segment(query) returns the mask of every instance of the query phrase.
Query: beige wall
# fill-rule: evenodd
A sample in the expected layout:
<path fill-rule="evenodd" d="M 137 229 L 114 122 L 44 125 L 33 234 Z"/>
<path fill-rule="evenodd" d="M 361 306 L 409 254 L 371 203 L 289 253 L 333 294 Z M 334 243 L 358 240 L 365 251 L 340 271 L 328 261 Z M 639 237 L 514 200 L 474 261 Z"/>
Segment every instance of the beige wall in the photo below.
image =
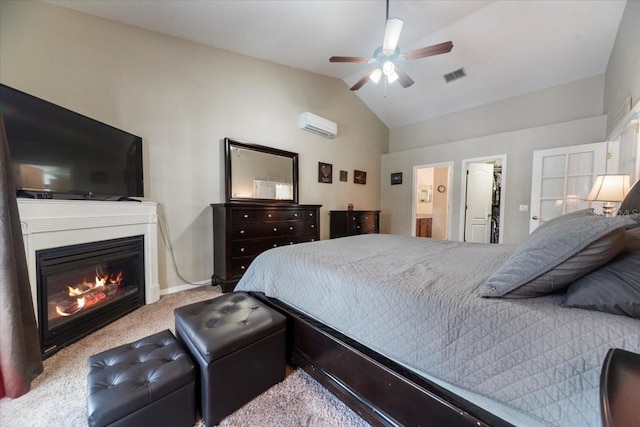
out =
<path fill-rule="evenodd" d="M 633 105 L 638 105 L 640 101 L 640 1 L 634 0 L 628 0 L 626 6 L 606 71 L 606 80 L 604 96 L 604 110 L 607 115 L 607 135 L 611 132 L 620 118 L 619 114 L 627 97 L 631 97 Z"/>
<path fill-rule="evenodd" d="M 322 204 L 321 236 L 328 239 L 329 224 L 327 212 L 331 209 L 345 209 L 350 202 L 358 209 L 378 209 L 380 204 L 380 155 L 388 151 L 388 128 L 339 80 L 258 60 L 42 3 L 2 1 L 0 5 L 0 82 L 143 137 L 146 198 L 161 203 L 164 208 L 180 273 L 190 282 L 208 280 L 213 272 L 211 210 L 208 204 L 221 202 L 222 179 L 221 139 L 228 136 L 254 143 L 275 147 L 300 153 L 300 203 Z M 330 140 L 297 129 L 298 114 L 309 110 L 338 123 L 338 137 Z M 180 285 L 182 281 L 173 273 L 166 250 L 161 247 L 160 278 L 162 290 Z M 318 161 L 333 164 L 334 184 L 317 184 Z M 367 186 L 352 184 L 353 169 L 367 171 Z M 339 182 L 338 170 L 349 170 L 350 183 Z"/>

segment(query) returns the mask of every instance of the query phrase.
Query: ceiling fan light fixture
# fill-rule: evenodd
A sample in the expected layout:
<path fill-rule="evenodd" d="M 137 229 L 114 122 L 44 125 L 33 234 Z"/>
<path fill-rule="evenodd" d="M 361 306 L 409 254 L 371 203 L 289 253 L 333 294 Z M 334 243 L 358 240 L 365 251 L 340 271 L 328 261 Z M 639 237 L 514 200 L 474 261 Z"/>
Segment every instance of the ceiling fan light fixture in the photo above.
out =
<path fill-rule="evenodd" d="M 382 75 L 382 71 L 380 68 L 376 68 L 369 76 L 370 80 L 377 84 L 379 82 Z"/>
<path fill-rule="evenodd" d="M 358 90 L 370 80 L 376 83 L 385 75 L 385 97 L 386 95 L 386 85 L 398 81 L 403 88 L 408 88 L 415 83 L 404 70 L 395 66 L 401 62 L 438 55 L 450 52 L 453 47 L 453 43 L 449 41 L 402 53 L 398 45 L 399 38 L 404 24 L 403 20 L 398 18 L 389 18 L 389 0 L 386 0 L 386 20 L 383 44 L 374 50 L 372 57 L 333 56 L 329 58 L 330 62 L 358 63 L 375 64 L 349 89 L 353 91 Z M 383 66 L 378 67 L 379 63 Z"/>
<path fill-rule="evenodd" d="M 395 72 L 395 64 L 391 61 L 386 61 L 383 65 L 382 70 L 386 76 L 388 76 Z"/>

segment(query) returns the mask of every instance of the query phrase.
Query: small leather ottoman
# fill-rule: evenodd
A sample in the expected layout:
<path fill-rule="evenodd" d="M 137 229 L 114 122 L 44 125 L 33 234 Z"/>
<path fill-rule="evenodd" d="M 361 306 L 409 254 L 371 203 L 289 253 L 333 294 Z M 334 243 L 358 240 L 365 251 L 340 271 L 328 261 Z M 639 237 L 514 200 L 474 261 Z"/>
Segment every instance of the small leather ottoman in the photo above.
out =
<path fill-rule="evenodd" d="M 178 426 L 193 427 L 196 420 L 195 384 L 196 378 L 195 367 L 189 355 L 177 341 L 169 329 L 131 343 L 123 345 L 88 357 L 88 423 L 90 427 L 114 426 L 121 427 L 160 426 Z"/>
<path fill-rule="evenodd" d="M 188 305 L 175 309 L 175 329 L 178 340 L 184 343 L 199 366 L 199 386 L 202 418 L 206 426 L 216 425 L 224 418 L 272 386 L 284 379 L 285 373 L 285 336 L 286 320 L 283 315 L 261 303 L 244 292 L 232 292 L 213 299 Z"/>

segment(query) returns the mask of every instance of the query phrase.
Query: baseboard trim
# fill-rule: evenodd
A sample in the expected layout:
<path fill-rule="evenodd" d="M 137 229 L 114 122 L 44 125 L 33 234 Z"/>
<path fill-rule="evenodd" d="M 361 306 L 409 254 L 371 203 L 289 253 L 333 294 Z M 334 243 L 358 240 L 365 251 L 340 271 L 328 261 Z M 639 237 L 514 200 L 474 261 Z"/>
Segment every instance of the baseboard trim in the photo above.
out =
<path fill-rule="evenodd" d="M 210 280 L 203 280 L 198 282 L 194 282 L 194 284 L 183 284 L 175 286 L 172 286 L 166 289 L 160 289 L 160 296 L 171 294 L 204 286 L 211 286 Z"/>

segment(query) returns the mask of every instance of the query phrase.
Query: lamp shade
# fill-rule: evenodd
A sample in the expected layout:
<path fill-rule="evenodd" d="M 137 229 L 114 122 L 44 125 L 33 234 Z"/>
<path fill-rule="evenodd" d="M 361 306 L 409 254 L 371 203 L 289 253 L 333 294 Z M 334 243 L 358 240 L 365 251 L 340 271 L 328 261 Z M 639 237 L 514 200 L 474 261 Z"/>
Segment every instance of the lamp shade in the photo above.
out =
<path fill-rule="evenodd" d="M 623 200 L 629 191 L 630 187 L 630 179 L 629 175 L 617 174 L 612 174 L 610 175 L 597 175 L 595 182 L 589 194 L 586 199 L 588 201 L 619 202 Z"/>

